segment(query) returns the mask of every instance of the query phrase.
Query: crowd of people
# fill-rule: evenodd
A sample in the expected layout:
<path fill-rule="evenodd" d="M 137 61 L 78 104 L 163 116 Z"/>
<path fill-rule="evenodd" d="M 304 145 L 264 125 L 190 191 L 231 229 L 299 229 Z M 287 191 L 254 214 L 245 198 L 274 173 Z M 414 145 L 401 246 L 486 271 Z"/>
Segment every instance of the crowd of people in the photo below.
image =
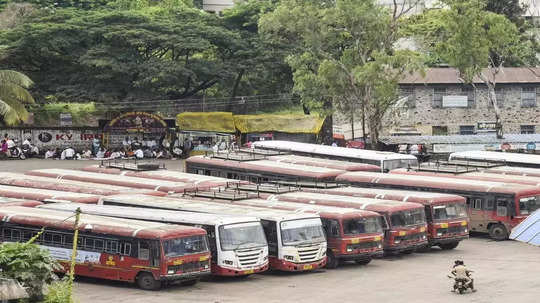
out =
<path fill-rule="evenodd" d="M 26 138 L 22 145 L 19 146 L 18 140 L 11 138 L 6 133 L 1 142 L 0 157 L 9 158 L 19 158 L 24 159 L 30 157 L 42 157 L 46 159 L 57 159 L 61 160 L 82 159 L 117 159 L 124 158 L 135 159 L 152 158 L 161 159 L 180 158 L 185 155 L 189 155 L 189 153 L 193 148 L 192 140 L 186 139 L 182 141 L 175 137 L 172 144 L 164 133 L 158 140 L 150 136 L 144 137 L 140 140 L 136 136 L 132 138 L 126 136 L 122 142 L 121 148 L 105 148 L 100 139 L 96 138 L 92 141 L 91 147 L 85 149 L 77 150 L 72 146 L 56 147 L 47 149 L 41 154 L 38 147 L 32 144 L 31 138 Z"/>

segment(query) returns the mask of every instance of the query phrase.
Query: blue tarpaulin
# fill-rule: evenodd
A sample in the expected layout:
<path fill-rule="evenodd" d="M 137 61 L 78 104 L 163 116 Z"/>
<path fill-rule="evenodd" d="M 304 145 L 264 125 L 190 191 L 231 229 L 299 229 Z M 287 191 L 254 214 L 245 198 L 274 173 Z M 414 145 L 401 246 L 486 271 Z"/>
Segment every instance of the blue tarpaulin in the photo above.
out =
<path fill-rule="evenodd" d="M 520 224 L 513 228 L 510 237 L 510 239 L 528 243 L 533 245 L 540 246 L 540 208 L 530 215 L 522 222 Z"/>

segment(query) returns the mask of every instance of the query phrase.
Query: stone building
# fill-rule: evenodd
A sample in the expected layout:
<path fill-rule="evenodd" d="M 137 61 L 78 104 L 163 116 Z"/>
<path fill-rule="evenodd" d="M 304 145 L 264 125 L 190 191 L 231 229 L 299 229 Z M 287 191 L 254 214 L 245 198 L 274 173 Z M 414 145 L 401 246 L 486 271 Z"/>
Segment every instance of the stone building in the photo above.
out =
<path fill-rule="evenodd" d="M 466 84 L 459 79 L 457 70 L 450 68 L 433 68 L 427 70 L 424 77 L 418 74 L 408 76 L 400 82 L 400 106 L 387 116 L 383 135 L 399 134 L 403 130 L 409 131 L 412 129 L 423 135 L 463 135 L 478 134 L 494 132 L 495 112 L 487 97 L 487 88 L 479 79 L 472 85 Z M 501 111 L 501 119 L 504 133 L 524 134 L 533 133 L 540 133 L 540 68 L 504 68 L 496 77 L 496 88 L 497 102 Z"/>

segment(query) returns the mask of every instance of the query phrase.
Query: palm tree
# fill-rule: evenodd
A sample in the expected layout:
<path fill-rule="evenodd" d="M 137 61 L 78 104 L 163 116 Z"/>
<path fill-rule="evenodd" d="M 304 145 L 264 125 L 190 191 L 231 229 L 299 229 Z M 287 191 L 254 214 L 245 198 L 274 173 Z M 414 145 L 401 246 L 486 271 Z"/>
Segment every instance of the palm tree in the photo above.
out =
<path fill-rule="evenodd" d="M 25 107 L 25 104 L 31 104 L 35 103 L 34 99 L 29 92 L 28 89 L 34 82 L 27 76 L 19 72 L 11 70 L 0 70 L 0 119 L 7 125 L 15 125 L 28 119 L 28 113 Z"/>

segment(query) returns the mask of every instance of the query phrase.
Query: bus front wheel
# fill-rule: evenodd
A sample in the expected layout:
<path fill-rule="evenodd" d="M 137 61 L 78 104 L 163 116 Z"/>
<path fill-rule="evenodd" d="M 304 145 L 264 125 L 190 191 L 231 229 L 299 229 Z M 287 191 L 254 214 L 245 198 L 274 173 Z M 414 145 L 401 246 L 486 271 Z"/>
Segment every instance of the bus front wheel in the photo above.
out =
<path fill-rule="evenodd" d="M 493 224 L 489 229 L 489 234 L 491 238 L 497 241 L 501 241 L 507 239 L 508 237 L 508 233 L 504 225 L 500 224 Z"/>
<path fill-rule="evenodd" d="M 333 269 L 335 268 L 339 265 L 339 261 L 330 250 L 327 253 L 327 259 L 326 268 Z"/>
<path fill-rule="evenodd" d="M 439 247 L 443 250 L 450 250 L 456 248 L 459 244 L 459 242 L 452 242 L 448 243 L 440 244 Z"/>
<path fill-rule="evenodd" d="M 161 286 L 161 282 L 158 280 L 154 279 L 153 275 L 152 274 L 147 272 L 143 272 L 138 275 L 137 279 L 137 283 L 140 288 L 146 290 L 158 290 Z"/>

